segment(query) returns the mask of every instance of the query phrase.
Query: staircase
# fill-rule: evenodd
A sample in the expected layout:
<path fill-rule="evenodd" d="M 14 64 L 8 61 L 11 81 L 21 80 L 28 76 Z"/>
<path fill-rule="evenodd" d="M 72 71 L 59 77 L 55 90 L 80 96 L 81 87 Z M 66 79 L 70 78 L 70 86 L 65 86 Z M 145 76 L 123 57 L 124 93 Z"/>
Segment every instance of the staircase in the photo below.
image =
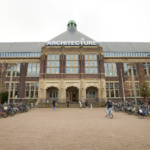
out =
<path fill-rule="evenodd" d="M 38 108 L 53 108 L 53 107 L 52 103 L 40 103 L 34 107 Z M 92 106 L 93 108 L 100 107 L 104 107 L 105 106 L 105 102 L 102 102 L 98 103 L 93 103 Z M 77 102 L 70 102 L 69 107 L 72 108 L 79 108 L 79 103 Z M 56 109 L 57 108 L 67 108 L 67 104 L 65 103 L 57 103 Z M 82 107 L 85 108 L 85 103 L 82 103 Z M 88 104 L 88 107 L 90 107 L 90 104 Z"/>

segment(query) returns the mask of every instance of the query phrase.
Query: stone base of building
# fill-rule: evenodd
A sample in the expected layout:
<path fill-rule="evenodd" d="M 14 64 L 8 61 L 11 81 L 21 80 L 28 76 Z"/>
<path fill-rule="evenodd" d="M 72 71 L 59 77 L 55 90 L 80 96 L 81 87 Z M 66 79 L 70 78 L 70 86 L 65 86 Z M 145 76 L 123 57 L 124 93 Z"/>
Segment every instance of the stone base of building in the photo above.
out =
<path fill-rule="evenodd" d="M 37 108 L 53 108 L 53 107 L 52 103 L 40 103 L 35 106 Z M 104 107 L 105 106 L 105 102 L 102 102 L 98 103 L 93 103 L 92 106 L 93 108 L 100 107 Z M 73 102 L 69 104 L 69 108 L 79 108 L 80 106 L 78 102 Z M 57 106 L 55 107 L 60 108 L 67 108 L 67 104 L 65 103 L 57 103 Z M 82 103 L 82 108 L 86 108 L 85 103 Z M 90 108 L 90 104 L 88 104 L 89 109 Z"/>

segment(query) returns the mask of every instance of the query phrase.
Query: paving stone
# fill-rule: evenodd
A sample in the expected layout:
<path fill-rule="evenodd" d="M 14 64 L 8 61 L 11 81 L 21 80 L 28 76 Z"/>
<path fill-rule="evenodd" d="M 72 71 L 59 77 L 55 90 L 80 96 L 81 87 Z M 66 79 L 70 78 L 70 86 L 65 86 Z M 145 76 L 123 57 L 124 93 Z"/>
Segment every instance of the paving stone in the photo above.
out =
<path fill-rule="evenodd" d="M 91 109 L 81 108 L 83 109 L 75 108 L 69 108 L 71 109 L 63 108 L 56 108 L 55 112 L 52 108 L 37 108 L 26 113 L 18 114 L 12 117 L 0 118 L 0 150 L 63 150 L 124 150 L 133 150 L 137 149 L 148 150 L 150 149 L 150 134 L 149 130 L 150 122 L 150 118 L 148 117 L 141 119 L 133 115 L 129 115 L 125 113 L 119 112 L 114 112 L 114 119 L 107 118 L 104 114 L 105 108 L 97 108 Z"/>

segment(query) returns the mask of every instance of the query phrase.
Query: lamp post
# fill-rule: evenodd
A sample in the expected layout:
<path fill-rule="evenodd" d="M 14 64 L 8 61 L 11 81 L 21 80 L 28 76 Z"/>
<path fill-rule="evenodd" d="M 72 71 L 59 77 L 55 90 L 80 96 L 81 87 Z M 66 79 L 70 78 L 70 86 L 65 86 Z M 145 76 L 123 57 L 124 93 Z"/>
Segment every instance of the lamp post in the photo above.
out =
<path fill-rule="evenodd" d="M 9 86 L 8 101 L 8 105 L 10 102 L 10 93 L 11 89 L 12 79 L 13 67 L 16 66 L 16 63 L 11 63 L 7 65 L 10 65 L 11 69 L 11 73 Z"/>
<path fill-rule="evenodd" d="M 122 84 L 123 93 L 124 99 L 124 103 L 125 101 L 125 96 L 123 83 L 122 70 L 123 69 L 120 70 L 121 72 Z"/>
<path fill-rule="evenodd" d="M 134 63 L 128 63 L 127 66 L 131 66 L 131 70 L 132 80 L 134 93 L 135 103 L 137 105 L 136 93 L 135 88 L 134 78 L 133 71 L 133 66 L 136 64 Z"/>

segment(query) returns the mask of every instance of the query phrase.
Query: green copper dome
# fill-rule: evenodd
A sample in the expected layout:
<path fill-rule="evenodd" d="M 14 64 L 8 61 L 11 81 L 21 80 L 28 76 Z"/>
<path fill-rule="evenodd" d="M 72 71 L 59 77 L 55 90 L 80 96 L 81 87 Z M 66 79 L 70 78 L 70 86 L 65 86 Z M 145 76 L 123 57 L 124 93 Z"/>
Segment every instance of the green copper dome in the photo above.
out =
<path fill-rule="evenodd" d="M 70 20 L 67 25 L 68 29 L 70 27 L 75 27 L 76 29 L 77 25 L 76 22 L 74 20 Z"/>

